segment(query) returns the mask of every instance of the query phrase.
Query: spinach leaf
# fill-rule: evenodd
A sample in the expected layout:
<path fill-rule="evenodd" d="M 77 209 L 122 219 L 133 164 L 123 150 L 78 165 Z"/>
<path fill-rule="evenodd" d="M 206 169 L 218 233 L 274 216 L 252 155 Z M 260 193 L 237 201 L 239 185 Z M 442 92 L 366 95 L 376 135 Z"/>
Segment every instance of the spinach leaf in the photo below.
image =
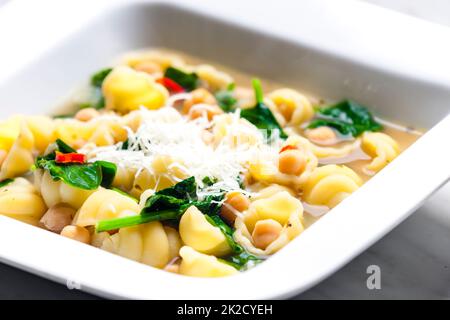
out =
<path fill-rule="evenodd" d="M 258 79 L 253 79 L 253 85 L 256 99 L 257 103 L 255 107 L 247 109 L 243 109 L 241 112 L 241 117 L 244 118 L 253 124 L 259 129 L 267 131 L 267 137 L 269 138 L 277 131 L 279 132 L 279 136 L 284 139 L 288 137 L 281 127 L 278 123 L 275 117 L 271 111 L 263 102 L 263 94 L 261 84 Z"/>
<path fill-rule="evenodd" d="M 197 190 L 197 185 L 194 177 L 190 177 L 180 182 L 173 186 L 157 192 L 147 200 L 145 206 L 139 215 L 119 218 L 101 221 L 96 225 L 96 232 L 109 231 L 155 221 L 178 222 L 181 217 L 190 206 L 196 206 L 199 210 L 205 214 L 205 217 L 210 224 L 219 228 L 226 238 L 232 252 L 231 256 L 226 257 L 223 261 L 240 270 L 245 269 L 250 262 L 258 263 L 262 260 L 246 252 L 243 247 L 236 242 L 233 237 L 233 229 L 226 224 L 218 215 L 225 193 L 212 194 L 201 200 L 198 199 Z M 203 178 L 207 181 L 212 178 Z"/>
<path fill-rule="evenodd" d="M 145 206 L 139 216 L 133 216 L 101 221 L 97 224 L 96 228 L 97 232 L 113 230 L 120 228 L 141 224 L 153 221 L 162 221 L 179 220 L 186 210 L 191 206 L 195 206 L 205 214 L 217 214 L 220 209 L 221 200 L 223 200 L 224 194 L 210 195 L 200 200 L 197 194 L 197 184 L 193 176 L 182 181 L 171 187 L 159 191 L 147 199 Z"/>
<path fill-rule="evenodd" d="M 91 78 L 91 82 L 90 82 L 93 87 L 101 88 L 106 77 L 111 73 L 113 69 L 111 68 L 105 68 L 95 73 Z"/>
<path fill-rule="evenodd" d="M 61 165 L 56 163 L 54 160 L 48 160 L 42 159 L 37 161 L 36 167 L 42 169 L 47 170 L 55 181 L 61 180 L 65 183 L 74 187 L 86 190 L 95 190 L 101 185 L 102 173 L 100 166 L 96 163 L 86 164 Z"/>
<path fill-rule="evenodd" d="M 101 181 L 101 185 L 105 188 L 109 188 L 112 184 L 117 172 L 117 168 L 116 164 L 110 162 L 104 161 L 97 161 L 93 163 L 97 165 L 100 167 L 101 171 L 101 177 L 102 175 Z"/>
<path fill-rule="evenodd" d="M 65 164 L 55 163 L 56 151 L 66 154 L 77 152 L 63 141 L 59 139 L 56 142 L 56 150 L 44 156 L 36 158 L 35 168 L 47 170 L 55 181 L 61 180 L 65 183 L 74 187 L 86 190 L 94 190 L 101 186 L 108 188 L 112 183 L 116 174 L 117 168 L 115 164 L 104 161 L 97 161 L 93 163 L 77 164 Z"/>
<path fill-rule="evenodd" d="M 168 67 L 165 72 L 164 77 L 168 78 L 174 81 L 181 86 L 187 91 L 191 91 L 197 88 L 199 80 L 198 75 L 195 73 L 187 73 L 183 71 L 173 67 Z"/>
<path fill-rule="evenodd" d="M 318 110 L 316 118 L 308 126 L 308 128 L 315 128 L 323 126 L 327 126 L 333 128 L 343 135 L 349 135 L 356 137 L 367 131 L 378 131 L 382 129 L 382 125 L 377 122 L 372 115 L 366 108 L 355 102 L 350 100 L 344 100 L 334 105 L 324 108 Z"/>
<path fill-rule="evenodd" d="M 239 254 L 231 255 L 223 259 L 225 261 L 224 262 L 228 263 L 234 267 L 239 270 L 246 270 L 249 266 L 250 263 L 255 264 L 253 265 L 258 264 L 262 262 L 264 260 L 260 258 L 250 254 L 248 252 L 244 251 L 240 253 Z"/>
<path fill-rule="evenodd" d="M 202 181 L 204 185 L 204 186 L 208 187 L 213 185 L 218 182 L 218 179 L 214 177 L 211 177 L 207 176 L 202 179 Z"/>
<path fill-rule="evenodd" d="M 206 215 L 205 216 L 208 222 L 212 225 L 220 229 L 224 235 L 232 251 L 232 254 L 224 258 L 224 262 L 228 263 L 239 270 L 245 269 L 250 262 L 257 263 L 263 261 L 259 258 L 246 252 L 244 248 L 234 240 L 233 236 L 234 230 L 229 226 L 217 215 L 212 216 Z"/>
<path fill-rule="evenodd" d="M 232 228 L 225 223 L 218 215 L 211 216 L 209 215 L 205 215 L 208 222 L 212 225 L 220 229 L 224 235 L 232 251 L 232 254 L 222 260 L 231 265 L 237 269 L 241 270 L 246 268 L 251 261 L 256 264 L 261 262 L 262 260 L 259 258 L 246 252 L 244 248 L 234 240 L 233 235 L 234 232 Z"/>
<path fill-rule="evenodd" d="M 156 192 L 154 196 L 165 195 L 163 196 L 168 196 L 182 200 L 188 201 L 192 199 L 197 199 L 196 191 L 197 193 L 197 184 L 194 177 L 192 176 L 178 183 L 171 187 Z M 152 199 L 154 197 L 150 197 L 147 201 L 146 206 L 151 206 L 153 202 Z"/>
<path fill-rule="evenodd" d="M 0 188 L 2 188 L 12 183 L 13 181 L 14 183 L 14 179 L 5 179 L 1 181 L 0 182 Z"/>
<path fill-rule="evenodd" d="M 102 109 L 105 107 L 105 100 L 102 91 L 102 86 L 105 79 L 111 72 L 114 69 L 110 68 L 106 68 L 97 72 L 93 75 L 91 77 L 90 83 L 92 92 L 92 96 L 90 100 L 81 104 L 79 107 L 81 109 L 87 108 Z"/>
<path fill-rule="evenodd" d="M 233 232 L 234 232 L 230 226 L 229 226 L 217 215 L 209 216 L 211 215 L 205 215 L 205 217 L 210 224 L 214 226 L 219 228 L 224 235 L 231 249 L 234 254 L 239 254 L 243 252 L 245 250 L 234 240 L 233 236 Z"/>
<path fill-rule="evenodd" d="M 61 139 L 57 139 L 56 142 L 57 147 L 60 152 L 65 154 L 70 153 L 76 153 L 77 151 L 68 145 L 63 141 Z"/>
<path fill-rule="evenodd" d="M 228 88 L 224 90 L 220 90 L 215 93 L 215 97 L 219 105 L 224 112 L 232 112 L 236 109 L 237 105 L 237 100 L 234 96 L 233 92 L 235 87 L 235 83 L 231 83 L 228 87 Z"/>

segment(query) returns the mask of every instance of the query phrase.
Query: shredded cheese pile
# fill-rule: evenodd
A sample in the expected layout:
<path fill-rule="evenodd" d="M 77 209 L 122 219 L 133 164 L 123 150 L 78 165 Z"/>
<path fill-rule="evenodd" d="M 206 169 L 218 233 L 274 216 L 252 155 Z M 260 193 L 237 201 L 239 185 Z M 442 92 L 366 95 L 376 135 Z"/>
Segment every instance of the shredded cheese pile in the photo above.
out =
<path fill-rule="evenodd" d="M 239 111 L 232 115 L 232 123 L 228 124 L 229 133 L 253 130 L 253 134 L 259 138 L 259 142 L 251 144 L 240 144 L 233 146 L 226 142 L 226 139 L 214 145 L 206 143 L 202 138 L 206 130 L 212 126 L 214 122 L 209 122 L 205 117 L 192 120 L 185 119 L 174 107 L 167 106 L 157 110 L 142 109 L 138 111 L 142 119 L 141 127 L 135 132 L 128 128 L 128 147 L 122 151 L 123 142 L 113 146 L 97 147 L 85 151 L 90 161 L 102 160 L 112 162 L 123 168 L 135 169 L 138 173 L 145 169 L 154 174 L 152 164 L 156 156 L 168 156 L 176 161 L 172 164 L 188 176 L 194 176 L 205 195 L 217 192 L 230 191 L 246 191 L 241 189 L 238 178 L 246 169 L 248 162 L 267 147 L 263 142 L 263 136 L 256 127 L 243 126 L 239 121 Z M 205 188 L 202 181 L 206 177 L 214 178 L 217 182 Z M 172 177 L 175 183 L 181 181 L 175 177 Z"/>

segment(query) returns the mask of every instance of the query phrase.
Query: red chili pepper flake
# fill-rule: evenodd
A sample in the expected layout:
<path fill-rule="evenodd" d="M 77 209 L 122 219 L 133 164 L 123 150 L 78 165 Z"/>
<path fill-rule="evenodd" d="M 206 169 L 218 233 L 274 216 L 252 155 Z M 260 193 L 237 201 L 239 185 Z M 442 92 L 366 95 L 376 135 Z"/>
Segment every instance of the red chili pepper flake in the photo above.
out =
<path fill-rule="evenodd" d="M 287 145 L 283 147 L 282 147 L 279 152 L 279 154 L 280 154 L 285 151 L 290 150 L 297 150 L 299 149 L 295 146 L 291 145 Z"/>
<path fill-rule="evenodd" d="M 61 164 L 66 164 L 75 163 L 82 164 L 86 163 L 87 158 L 86 155 L 78 153 L 69 153 L 65 154 L 58 152 L 56 154 L 55 162 Z"/>
<path fill-rule="evenodd" d="M 155 81 L 163 85 L 172 93 L 181 93 L 185 91 L 185 90 L 183 87 L 173 80 L 169 78 L 165 77 L 158 79 Z"/>

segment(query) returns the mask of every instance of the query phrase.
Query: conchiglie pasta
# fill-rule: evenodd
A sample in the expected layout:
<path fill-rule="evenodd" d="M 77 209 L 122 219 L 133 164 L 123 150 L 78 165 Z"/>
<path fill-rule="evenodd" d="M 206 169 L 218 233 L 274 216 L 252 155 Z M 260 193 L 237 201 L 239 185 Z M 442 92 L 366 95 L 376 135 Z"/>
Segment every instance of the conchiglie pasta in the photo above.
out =
<path fill-rule="evenodd" d="M 297 126 L 309 120 L 313 117 L 314 113 L 313 107 L 308 99 L 304 96 L 298 92 L 292 89 L 287 88 L 283 88 L 274 91 L 269 94 L 268 97 L 274 104 L 275 108 L 275 112 L 280 113 L 283 117 L 286 124 L 290 126 Z"/>
<path fill-rule="evenodd" d="M 0 215 L 4 215 L 36 226 L 39 225 L 39 221 L 46 211 L 47 208 L 43 200 L 39 195 L 37 191 L 29 181 L 23 178 L 16 178 L 13 182 L 1 188 L 0 189 Z"/>
<path fill-rule="evenodd" d="M 181 245 L 180 240 L 176 236 L 171 229 L 164 228 L 160 222 L 152 222 L 136 226 L 124 228 L 120 229 L 118 233 L 104 239 L 101 246 L 102 249 L 139 262 L 158 268 L 163 268 L 176 256 Z"/>
<path fill-rule="evenodd" d="M 132 190 L 136 175 L 137 171 L 136 169 L 128 168 L 124 166 L 119 164 L 117 167 L 117 171 L 113 181 L 112 186 L 117 188 L 121 190 L 127 191 L 127 192 Z"/>
<path fill-rule="evenodd" d="M 92 190 L 86 190 L 74 187 L 67 184 L 62 181 L 54 181 L 49 172 L 40 169 L 35 171 L 35 186 L 42 196 L 47 206 L 48 207 L 52 207 L 58 204 L 64 203 L 70 206 L 75 209 L 79 209 L 87 199 L 94 191 Z"/>
<path fill-rule="evenodd" d="M 248 146 L 253 146 L 264 143 L 264 138 L 261 132 L 252 124 L 245 119 L 240 118 L 237 114 L 224 114 L 215 117 L 213 120 L 213 139 L 215 145 L 224 144 L 235 148 L 239 147 L 242 148 Z"/>
<path fill-rule="evenodd" d="M 124 56 L 123 62 L 130 67 L 143 71 L 152 71 L 151 74 L 161 75 L 167 68 L 172 66 L 175 67 L 185 66 L 185 62 L 179 56 L 164 52 L 156 50 L 140 52 L 133 52 Z"/>
<path fill-rule="evenodd" d="M 276 190 L 272 188 L 265 194 L 270 195 L 266 198 L 261 198 L 253 202 L 243 216 L 236 219 L 235 225 L 236 231 L 234 237 L 247 251 L 257 255 L 263 256 L 272 254 L 279 250 L 301 233 L 304 229 L 302 222 L 303 220 L 303 207 L 300 201 L 286 191 L 281 191 L 271 194 Z M 258 222 L 272 220 L 281 226 L 280 230 L 270 243 L 264 248 L 259 248 L 255 245 L 254 230 Z"/>
<path fill-rule="evenodd" d="M 5 121 L 0 122 L 0 150 L 9 151 L 13 145 L 18 136 L 20 132 L 23 121 L 23 116 L 18 115 L 11 117 Z"/>
<path fill-rule="evenodd" d="M 55 136 L 76 149 L 80 148 L 89 142 L 93 143 L 97 146 L 109 146 L 122 141 L 126 140 L 127 136 L 126 124 L 122 123 L 122 119 L 111 116 L 97 119 L 95 118 L 90 121 L 86 122 L 71 119 L 67 120 L 66 119 L 58 120 L 56 122 Z"/>
<path fill-rule="evenodd" d="M 201 277 L 219 277 L 230 276 L 238 273 L 238 270 L 231 266 L 225 263 L 218 260 L 215 256 L 209 255 L 204 254 L 196 251 L 192 248 L 187 246 L 183 246 L 180 251 L 180 255 L 182 259 L 179 270 L 180 274 L 188 276 Z"/>
<path fill-rule="evenodd" d="M 116 191 L 100 188 L 89 196 L 78 211 L 73 221 L 74 225 L 85 227 L 88 226 L 93 226 L 97 224 L 97 222 L 130 215 L 137 215 L 140 211 L 139 205 L 135 200 Z"/>
<path fill-rule="evenodd" d="M 389 163 L 397 157 L 400 152 L 399 146 L 396 141 L 386 134 L 377 132 L 367 132 L 363 134 L 361 147 L 367 154 L 373 158 L 372 162 L 366 166 L 366 170 L 368 174 L 373 174 L 379 171 L 383 168 Z"/>
<path fill-rule="evenodd" d="M 33 154 L 34 144 L 34 138 L 30 130 L 24 121 L 22 121 L 20 132 L 17 138 L 11 148 L 6 158 L 1 166 L 0 173 L 0 180 L 17 177 L 29 171 L 34 162 Z"/>
<path fill-rule="evenodd" d="M 184 213 L 180 221 L 179 230 L 183 243 L 202 253 L 218 256 L 223 256 L 227 254 L 231 251 L 226 239 L 221 230 L 209 223 L 203 213 L 202 213 L 194 206 L 192 206 Z"/>
<path fill-rule="evenodd" d="M 311 149 L 314 154 L 319 160 L 330 159 L 336 159 L 343 158 L 349 155 L 360 148 L 361 144 L 360 138 L 358 138 L 354 141 L 338 147 L 329 147 L 319 146 L 315 144 L 311 143 Z"/>
<path fill-rule="evenodd" d="M 225 89 L 234 82 L 233 78 L 229 75 L 225 73 L 218 70 L 210 65 L 200 65 L 196 67 L 195 66 L 194 70 L 201 80 L 207 83 L 210 90 L 214 92 L 218 90 Z"/>
<path fill-rule="evenodd" d="M 34 146 L 36 150 L 37 150 L 39 154 L 43 154 L 49 145 L 56 140 L 56 133 L 55 131 L 56 127 L 54 121 L 50 117 L 42 116 L 32 116 L 26 118 L 26 122 L 34 138 Z"/>
<path fill-rule="evenodd" d="M 314 170 L 305 184 L 303 198 L 308 204 L 315 205 L 323 205 L 332 208 L 338 204 L 344 199 L 359 188 L 363 182 L 361 178 L 351 169 L 345 166 L 333 165 L 325 165 Z"/>
<path fill-rule="evenodd" d="M 169 187 L 173 185 L 178 181 L 186 178 L 189 176 L 184 172 L 182 163 L 169 156 L 159 155 L 154 157 L 153 161 L 150 169 L 144 169 L 137 173 L 135 175 L 132 188 L 130 192 L 134 197 L 138 198 L 147 190 L 151 190 L 158 191 Z"/>
<path fill-rule="evenodd" d="M 124 113 L 144 107 L 151 109 L 157 109 L 163 106 L 169 94 L 166 88 L 155 81 L 152 77 L 145 73 L 136 71 L 128 67 L 121 66 L 115 68 L 106 78 L 103 84 L 102 90 L 105 97 L 106 108 L 112 110 Z"/>
<path fill-rule="evenodd" d="M 255 181 L 267 184 L 279 184 L 293 188 L 295 190 L 300 190 L 310 174 L 318 166 L 318 160 L 311 150 L 309 141 L 302 137 L 293 135 L 286 140 L 285 145 L 293 146 L 300 151 L 305 162 L 305 166 L 301 172 L 297 174 L 288 174 L 280 172 L 278 164 L 279 154 L 278 150 L 274 150 L 270 153 L 263 156 L 259 155 L 250 161 L 249 172 Z"/>

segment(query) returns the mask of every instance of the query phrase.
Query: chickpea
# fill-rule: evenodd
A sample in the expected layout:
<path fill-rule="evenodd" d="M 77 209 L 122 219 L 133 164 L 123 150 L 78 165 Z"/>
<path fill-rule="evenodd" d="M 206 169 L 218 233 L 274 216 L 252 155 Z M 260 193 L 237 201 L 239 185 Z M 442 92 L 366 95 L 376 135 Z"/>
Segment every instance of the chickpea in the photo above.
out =
<path fill-rule="evenodd" d="M 280 223 L 272 219 L 267 219 L 265 220 L 261 220 L 256 223 L 252 235 L 254 245 L 260 249 L 264 250 L 274 241 L 281 235 L 282 227 Z"/>
<path fill-rule="evenodd" d="M 50 231 L 57 233 L 60 233 L 66 226 L 71 224 L 73 217 L 77 211 L 66 204 L 58 204 L 49 208 L 48 210 L 41 219 L 40 222 L 44 227 Z"/>
<path fill-rule="evenodd" d="M 329 127 L 325 126 L 323 126 L 316 128 L 307 130 L 305 133 L 306 137 L 313 142 L 324 145 L 328 145 L 335 144 L 337 139 L 336 132 L 335 134 L 334 130 Z"/>
<path fill-rule="evenodd" d="M 76 114 L 74 118 L 80 121 L 87 122 L 99 116 L 100 115 L 98 111 L 93 108 L 87 108 L 79 110 Z"/>
<path fill-rule="evenodd" d="M 65 237 L 84 243 L 89 244 L 90 242 L 90 234 L 88 230 L 86 228 L 78 226 L 69 225 L 65 227 L 64 228 L 60 234 Z"/>
<path fill-rule="evenodd" d="M 246 196 L 239 192 L 231 192 L 226 195 L 226 199 L 224 205 L 222 206 L 220 215 L 228 222 L 232 225 L 234 224 L 236 217 L 235 211 L 243 212 L 249 208 L 250 204 L 250 200 Z"/>
<path fill-rule="evenodd" d="M 216 104 L 216 100 L 215 98 L 210 92 L 203 88 L 199 88 L 197 89 L 192 91 L 191 94 L 191 98 L 188 99 L 184 101 L 182 112 L 185 114 L 188 114 L 193 105 L 200 104 L 214 105 Z"/>
<path fill-rule="evenodd" d="M 215 116 L 223 113 L 222 109 L 216 105 L 199 104 L 194 106 L 189 110 L 189 118 L 194 119 L 195 119 L 206 116 L 210 122 L 213 118 Z"/>
<path fill-rule="evenodd" d="M 304 154 L 302 151 L 293 149 L 295 150 L 287 150 L 282 152 L 279 156 L 279 160 L 278 167 L 280 172 L 285 174 L 294 175 L 299 175 L 305 170 L 307 162 Z"/>
<path fill-rule="evenodd" d="M 8 153 L 4 150 L 0 150 L 0 166 L 2 165 L 6 158 Z"/>
<path fill-rule="evenodd" d="M 133 68 L 137 71 L 144 72 L 149 74 L 162 73 L 163 70 L 162 69 L 157 63 L 150 61 L 144 61 L 139 63 Z"/>

